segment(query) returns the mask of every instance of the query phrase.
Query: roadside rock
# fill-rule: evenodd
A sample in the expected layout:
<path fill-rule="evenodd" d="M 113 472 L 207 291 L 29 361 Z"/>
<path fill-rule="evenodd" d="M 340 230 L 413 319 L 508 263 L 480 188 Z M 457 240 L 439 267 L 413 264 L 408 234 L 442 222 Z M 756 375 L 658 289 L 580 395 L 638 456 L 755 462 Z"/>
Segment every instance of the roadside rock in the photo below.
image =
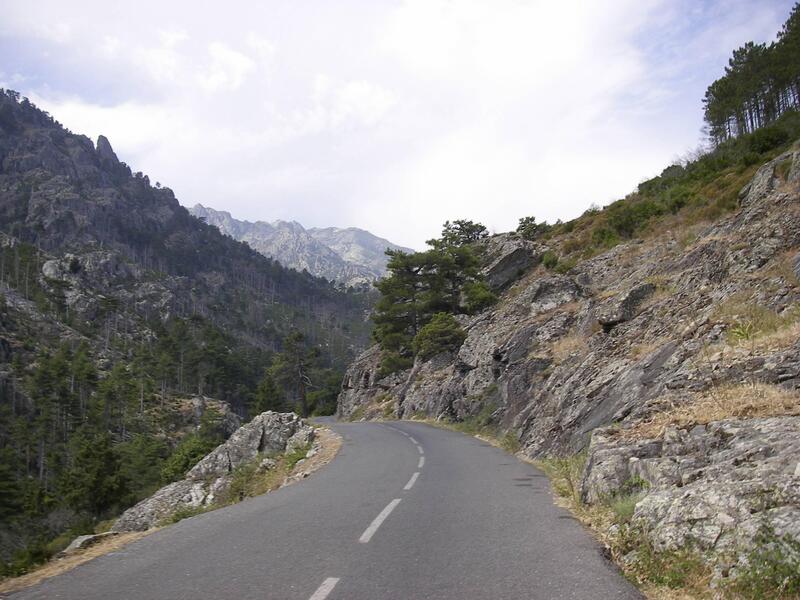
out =
<path fill-rule="evenodd" d="M 599 430 L 593 435 L 581 491 L 585 502 L 596 503 L 614 496 L 633 481 L 647 482 L 634 513 L 634 522 L 642 525 L 658 549 L 674 549 L 694 545 L 703 550 L 712 550 L 719 556 L 741 553 L 750 547 L 756 534 L 763 525 L 771 525 L 778 535 L 788 534 L 800 539 L 800 479 L 796 476 L 797 458 L 800 453 L 800 417 L 774 417 L 757 419 L 717 421 L 686 430 L 671 428 L 659 439 L 632 441 L 617 440 L 613 430 Z"/>
<path fill-rule="evenodd" d="M 229 439 L 203 458 L 187 472 L 185 479 L 169 484 L 125 512 L 112 527 L 112 531 L 142 531 L 157 525 L 181 508 L 196 508 L 212 504 L 230 486 L 230 474 L 238 467 L 254 461 L 261 453 L 278 454 L 291 451 L 314 440 L 314 430 L 294 413 L 277 413 L 268 411 L 257 416 L 249 423 L 238 429 Z M 259 468 L 263 470 L 274 468 L 276 463 L 267 458 L 260 462 Z"/>
<path fill-rule="evenodd" d="M 60 557 L 66 556 L 87 548 L 105 539 L 118 535 L 118 532 L 105 532 L 103 533 L 78 536 L 62 551 L 57 555 Z"/>

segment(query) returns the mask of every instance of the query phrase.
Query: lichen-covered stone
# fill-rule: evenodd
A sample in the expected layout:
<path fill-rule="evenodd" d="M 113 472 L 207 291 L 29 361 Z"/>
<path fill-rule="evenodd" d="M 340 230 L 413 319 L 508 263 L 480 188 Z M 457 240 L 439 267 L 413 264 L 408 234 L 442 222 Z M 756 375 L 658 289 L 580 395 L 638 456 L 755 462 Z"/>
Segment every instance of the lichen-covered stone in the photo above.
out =
<path fill-rule="evenodd" d="M 630 480 L 647 482 L 641 500 L 636 504 L 634 520 L 642 525 L 658 549 L 675 549 L 692 545 L 701 549 L 716 551 L 719 555 L 746 550 L 759 528 L 765 524 L 771 525 L 778 535 L 788 534 L 800 538 L 800 478 L 797 474 L 797 458 L 800 454 L 800 416 L 718 421 L 688 429 L 668 429 L 660 440 L 623 441 L 611 430 L 599 430 L 593 436 L 581 492 L 588 503 L 598 503 L 620 491 Z"/>

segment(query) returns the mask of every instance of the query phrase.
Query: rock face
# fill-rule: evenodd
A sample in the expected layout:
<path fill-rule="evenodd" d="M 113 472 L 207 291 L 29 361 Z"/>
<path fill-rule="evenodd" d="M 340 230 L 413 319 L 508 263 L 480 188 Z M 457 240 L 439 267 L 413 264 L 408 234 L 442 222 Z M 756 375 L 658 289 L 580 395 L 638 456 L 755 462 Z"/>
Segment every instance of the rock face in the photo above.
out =
<path fill-rule="evenodd" d="M 219 228 L 221 232 L 247 244 L 260 253 L 298 271 L 305 270 L 314 275 L 349 286 L 368 284 L 385 275 L 387 259 L 384 252 L 387 248 L 411 252 L 408 248 L 401 247 L 361 229 L 351 228 L 313 228 L 307 230 L 297 222 L 276 221 L 271 223 L 259 221 L 254 223 L 235 219 L 228 212 L 215 210 L 198 204 L 189 210 L 194 215 Z"/>
<path fill-rule="evenodd" d="M 780 531 L 796 532 L 798 497 L 797 455 L 800 433 L 795 416 L 718 421 L 686 431 L 671 431 L 662 438 L 617 442 L 604 428 L 627 429 L 665 411 L 680 409 L 714 388 L 757 383 L 788 391 L 800 390 L 800 284 L 797 265 L 800 246 L 800 187 L 792 174 L 800 171 L 800 151 L 791 151 L 764 165 L 742 191 L 740 209 L 711 225 L 698 226 L 690 243 L 681 232 L 666 232 L 645 241 L 631 241 L 579 263 L 563 275 L 538 265 L 544 246 L 523 244 L 509 236 L 491 250 L 487 278 L 502 291 L 498 304 L 476 316 L 461 319 L 468 337 L 458 351 L 416 363 L 409 370 L 381 379 L 378 375 L 379 351 L 370 348 L 348 369 L 339 399 L 338 414 L 369 417 L 425 415 L 432 418 L 463 420 L 479 416 L 519 441 L 523 453 L 530 457 L 571 454 L 590 448 L 583 496 L 591 503 L 619 492 L 631 477 L 649 482 L 651 490 L 636 508 L 636 516 L 653 526 L 656 543 L 666 548 L 696 537 L 704 546 L 722 552 L 733 540 L 732 530 L 750 532 L 764 514 Z M 780 497 L 762 511 L 751 512 L 759 496 Z M 553 253 L 562 254 L 557 240 L 546 241 Z"/>
<path fill-rule="evenodd" d="M 69 309 L 69 316 L 103 324 L 107 318 L 113 318 L 115 329 L 144 337 L 151 321 L 196 316 L 209 320 L 244 343 L 274 349 L 296 323 L 286 319 L 286 307 L 309 302 L 322 313 L 345 318 L 362 339 L 346 341 L 359 348 L 366 344 L 362 307 L 353 307 L 353 297 L 331 289 L 329 284 L 283 267 L 192 217 L 171 191 L 119 161 L 107 137 L 99 136 L 96 147 L 88 138 L 67 131 L 45 113 L 8 90 L 0 92 L 0 229 L 36 249 L 38 255 L 53 259 L 46 264 L 41 275 L 50 292 Z M 230 297 L 237 295 L 249 310 L 230 311 Z"/>
<path fill-rule="evenodd" d="M 206 456 L 187 472 L 184 479 L 167 485 L 125 512 L 113 526 L 112 531 L 142 531 L 157 525 L 181 508 L 194 508 L 210 505 L 229 488 L 232 473 L 236 468 L 254 461 L 261 454 L 277 455 L 303 447 L 311 442 L 314 436 L 314 430 L 294 413 L 276 413 L 268 411 L 257 416 L 249 423 L 238 429 L 228 440 Z M 262 459 L 261 466 L 274 469 L 275 463 L 271 466 Z"/>
<path fill-rule="evenodd" d="M 617 439 L 617 430 L 600 430 L 593 435 L 581 493 L 590 504 L 615 495 L 629 481 L 641 481 L 645 487 L 635 508 L 634 521 L 644 526 L 658 549 L 676 549 L 692 544 L 721 555 L 733 554 L 749 544 L 764 524 L 770 524 L 778 536 L 787 534 L 800 538 L 800 423 L 800 417 L 775 417 L 771 418 L 720 421 L 687 429 L 669 428 L 661 438 L 631 442 Z"/>
<path fill-rule="evenodd" d="M 533 243 L 526 241 L 514 235 L 502 234 L 491 237 L 488 241 L 486 251 L 488 255 L 487 265 L 484 270 L 485 281 L 494 289 L 501 289 L 517 278 L 540 260 L 536 253 L 537 248 Z"/>

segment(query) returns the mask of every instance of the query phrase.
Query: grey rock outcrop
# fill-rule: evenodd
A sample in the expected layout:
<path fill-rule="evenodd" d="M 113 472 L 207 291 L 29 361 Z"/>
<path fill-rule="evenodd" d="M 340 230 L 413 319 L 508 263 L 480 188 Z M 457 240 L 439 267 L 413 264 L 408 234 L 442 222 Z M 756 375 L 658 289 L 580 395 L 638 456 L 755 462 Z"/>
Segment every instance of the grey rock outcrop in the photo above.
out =
<path fill-rule="evenodd" d="M 800 180 L 800 162 L 798 158 L 800 151 L 795 150 L 786 152 L 760 167 L 751 181 L 741 191 L 739 195 L 740 204 L 746 206 L 762 199 L 783 183 L 780 177 L 776 171 L 779 165 L 788 163 L 789 167 L 786 180 L 791 183 Z"/>
<path fill-rule="evenodd" d="M 712 384 L 758 381 L 800 387 L 800 345 L 718 352 L 705 350 L 724 344 L 732 322 L 721 317 L 719 306 L 737 302 L 756 305 L 779 315 L 800 304 L 800 287 L 791 276 L 800 239 L 800 193 L 795 184 L 783 182 L 770 192 L 702 231 L 698 239 L 684 250 L 670 232 L 644 243 L 631 241 L 577 264 L 567 275 L 556 275 L 539 266 L 530 268 L 503 292 L 497 305 L 461 322 L 468 336 L 456 355 L 418 362 L 410 369 L 382 379 L 378 373 L 380 357 L 376 347 L 365 352 L 349 367 L 339 399 L 338 413 L 345 418 L 362 407 L 369 415 L 371 404 L 393 402 L 399 417 L 422 412 L 434 418 L 466 419 L 477 414 L 489 404 L 494 405 L 495 424 L 517 436 L 528 456 L 575 451 L 587 447 L 592 430 L 609 423 L 642 420 L 659 407 L 658 399 L 667 392 L 708 390 Z M 496 244 L 512 257 L 518 254 L 521 241 L 509 239 Z M 511 263 L 513 259 L 488 251 L 490 264 Z M 791 159 L 800 165 L 797 153 Z"/>
<path fill-rule="evenodd" d="M 232 473 L 236 468 L 254 462 L 261 454 L 278 455 L 305 446 L 314 439 L 314 430 L 294 413 L 276 413 L 268 410 L 240 428 L 225 442 L 203 458 L 187 472 L 184 479 L 167 485 L 126 511 L 114 524 L 112 531 L 139 531 L 155 527 L 181 508 L 196 508 L 213 504 L 229 487 Z M 270 468 L 270 463 L 261 458 L 259 468 Z"/>
<path fill-rule="evenodd" d="M 620 323 L 631 320 L 636 315 L 636 311 L 644 300 L 656 291 L 656 286 L 651 283 L 646 283 L 637 286 L 627 291 L 619 301 L 604 309 L 598 316 L 598 320 L 607 332 Z"/>
<path fill-rule="evenodd" d="M 488 263 L 483 270 L 484 277 L 489 286 L 495 289 L 503 288 L 516 279 L 539 260 L 534 244 L 521 238 L 515 234 L 499 234 L 488 239 L 486 246 L 486 252 L 488 256 Z"/>
<path fill-rule="evenodd" d="M 115 165 L 119 163 L 119 159 L 113 150 L 109 140 L 104 135 L 100 135 L 97 140 L 96 149 L 97 155 L 100 161 L 108 164 Z"/>
<path fill-rule="evenodd" d="M 87 548 L 108 538 L 118 535 L 118 532 L 104 532 L 104 533 L 84 535 L 76 537 L 64 550 L 58 553 L 58 556 L 66 556 Z"/>
<path fill-rule="evenodd" d="M 620 440 L 616 430 L 600 430 L 593 435 L 581 492 L 590 504 L 614 496 L 630 481 L 643 481 L 644 487 L 634 513 L 633 522 L 644 526 L 657 549 L 675 549 L 692 545 L 721 555 L 732 555 L 748 548 L 759 530 L 765 525 L 771 526 L 777 535 L 789 534 L 800 539 L 800 478 L 797 473 L 800 454 L 800 417 L 775 417 L 771 418 L 717 421 L 687 429 L 669 428 L 661 438 L 635 441 Z"/>

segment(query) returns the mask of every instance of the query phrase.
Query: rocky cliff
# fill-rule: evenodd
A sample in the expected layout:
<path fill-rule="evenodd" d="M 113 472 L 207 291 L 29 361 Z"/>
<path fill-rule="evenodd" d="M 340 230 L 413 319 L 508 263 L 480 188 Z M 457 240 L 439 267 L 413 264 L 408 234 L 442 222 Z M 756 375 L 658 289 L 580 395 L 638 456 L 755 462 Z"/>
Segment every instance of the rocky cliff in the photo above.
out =
<path fill-rule="evenodd" d="M 307 230 L 297 222 L 276 221 L 269 223 L 261 221 L 253 222 L 234 219 L 228 212 L 215 210 L 198 204 L 189 210 L 193 215 L 218 228 L 221 232 L 247 244 L 260 253 L 276 260 L 285 266 L 349 286 L 369 284 L 385 274 L 387 259 L 385 252 L 387 248 L 395 250 L 411 251 L 358 228 L 313 228 Z"/>
<path fill-rule="evenodd" d="M 166 320 L 174 316 L 198 316 L 214 322 L 246 343 L 273 348 L 290 329 L 305 320 L 318 322 L 308 329 L 344 332 L 333 322 L 343 320 L 360 332 L 343 343 L 364 344 L 367 327 L 361 327 L 363 304 L 334 289 L 328 282 L 287 269 L 190 215 L 169 188 L 151 184 L 149 178 L 119 160 L 106 137 L 100 136 L 95 146 L 87 137 L 72 133 L 16 93 L 3 91 L 0 97 L 0 230 L 9 236 L 8 247 L 16 241 L 34 247 L 37 255 L 53 258 L 41 275 L 64 293 L 71 316 L 92 322 L 97 316 L 98 300 L 112 290 L 123 293 L 119 298 L 105 298 L 129 318 L 135 312 L 140 318 Z M 27 272 L 28 279 L 38 278 L 40 274 Z M 235 305 L 248 307 L 241 310 L 230 310 Z M 9 271 L 9 261 L 2 266 Z"/>
<path fill-rule="evenodd" d="M 629 241 L 578 263 L 563 274 L 545 268 L 541 258 L 561 251 L 568 236 L 530 243 L 506 233 L 489 241 L 486 279 L 502 292 L 498 305 L 473 317 L 458 317 L 468 336 L 459 350 L 419 361 L 409 370 L 379 379 L 377 347 L 366 351 L 347 371 L 338 407 L 340 417 L 424 417 L 457 421 L 478 420 L 514 437 L 524 455 L 534 458 L 588 453 L 581 494 L 590 503 L 636 490 L 635 520 L 647 528 L 658 548 L 685 547 L 688 541 L 721 557 L 726 551 L 745 549 L 761 525 L 771 525 L 778 534 L 800 535 L 800 467 L 797 463 L 800 375 L 800 150 L 794 149 L 763 165 L 740 194 L 739 209 L 721 220 L 656 233 L 646 239 Z"/>

